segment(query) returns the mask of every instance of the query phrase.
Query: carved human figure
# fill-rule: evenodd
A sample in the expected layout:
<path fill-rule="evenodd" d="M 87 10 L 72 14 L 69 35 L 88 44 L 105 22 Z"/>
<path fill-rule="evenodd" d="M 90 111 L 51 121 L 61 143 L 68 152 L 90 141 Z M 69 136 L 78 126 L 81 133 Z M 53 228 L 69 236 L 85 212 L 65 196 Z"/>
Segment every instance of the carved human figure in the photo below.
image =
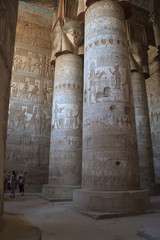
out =
<path fill-rule="evenodd" d="M 21 113 L 18 117 L 18 122 L 17 129 L 19 126 L 24 128 L 25 130 L 26 128 L 26 122 L 27 118 L 26 113 L 26 109 L 23 109 Z"/>
<path fill-rule="evenodd" d="M 29 122 L 29 126 L 30 128 L 34 126 L 36 133 L 38 132 L 38 128 L 37 123 L 38 122 L 37 115 L 37 111 L 34 111 L 30 121 Z"/>
<path fill-rule="evenodd" d="M 49 89 L 48 90 L 47 83 L 45 83 L 42 89 L 42 102 L 43 104 L 48 103 L 48 96 L 52 91 L 53 90 Z"/>
<path fill-rule="evenodd" d="M 23 65 L 22 70 L 28 69 L 26 70 L 31 71 L 32 61 L 32 57 L 30 56 L 28 56 L 26 61 L 22 63 L 24 64 Z"/>
<path fill-rule="evenodd" d="M 57 100 L 55 103 L 54 118 L 54 127 L 55 129 L 59 129 L 60 127 L 60 120 L 58 114 L 62 112 L 61 111 L 65 108 L 63 107 L 64 108 L 59 108 L 58 105 Z"/>
<path fill-rule="evenodd" d="M 32 90 L 30 95 L 30 99 L 35 99 L 36 98 L 37 99 L 38 98 L 38 94 L 39 90 L 38 83 L 34 83 L 34 86 Z"/>
<path fill-rule="evenodd" d="M 12 83 L 11 85 L 11 89 L 12 95 L 13 97 L 17 97 L 18 92 L 19 82 L 15 83 Z"/>
<path fill-rule="evenodd" d="M 13 59 L 13 70 L 16 71 L 17 71 L 17 70 L 22 68 L 22 60 L 20 56 L 16 55 Z"/>
<path fill-rule="evenodd" d="M 24 86 L 20 93 L 20 97 L 24 96 L 23 95 L 27 98 L 28 98 L 29 90 L 29 85 L 27 80 L 24 84 Z"/>
<path fill-rule="evenodd" d="M 110 72 L 111 72 L 114 77 L 115 75 L 116 84 L 115 88 L 117 89 L 121 89 L 121 75 L 119 69 L 119 65 L 116 65 L 115 67 L 115 71 L 112 71 L 110 68 Z"/>
<path fill-rule="evenodd" d="M 32 66 L 32 70 L 30 71 L 34 72 L 35 70 L 39 70 L 38 71 L 40 75 L 41 71 L 42 63 L 40 55 L 37 55 L 36 60 L 36 62 L 30 66 L 30 70 Z"/>
<path fill-rule="evenodd" d="M 41 119 L 40 132 L 42 134 L 46 132 L 46 116 L 44 112 L 42 110 L 41 112 Z"/>

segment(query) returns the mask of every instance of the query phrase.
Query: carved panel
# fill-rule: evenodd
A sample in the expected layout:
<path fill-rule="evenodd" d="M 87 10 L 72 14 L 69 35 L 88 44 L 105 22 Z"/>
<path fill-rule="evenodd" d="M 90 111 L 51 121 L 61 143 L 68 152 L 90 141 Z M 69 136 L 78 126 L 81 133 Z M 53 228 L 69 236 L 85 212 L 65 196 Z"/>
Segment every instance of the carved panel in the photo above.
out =
<path fill-rule="evenodd" d="M 44 172 L 42 175 L 42 179 L 46 179 L 49 160 L 49 144 L 51 124 L 52 101 L 54 73 L 54 67 L 50 65 L 51 47 L 50 32 L 52 20 L 51 16 L 48 20 L 47 27 L 43 25 L 43 18 L 34 14 L 31 10 L 25 11 L 20 6 L 18 21 L 16 39 L 15 52 L 13 62 L 11 85 L 9 110 L 8 127 L 7 154 L 6 168 L 11 171 L 13 164 L 16 171 L 23 170 L 27 171 L 31 180 L 33 177 L 33 186 L 31 187 L 29 181 L 28 184 L 27 189 L 33 191 L 37 189 L 35 185 L 36 178 L 40 173 L 43 168 Z M 37 182 L 38 192 L 43 182 Z"/>

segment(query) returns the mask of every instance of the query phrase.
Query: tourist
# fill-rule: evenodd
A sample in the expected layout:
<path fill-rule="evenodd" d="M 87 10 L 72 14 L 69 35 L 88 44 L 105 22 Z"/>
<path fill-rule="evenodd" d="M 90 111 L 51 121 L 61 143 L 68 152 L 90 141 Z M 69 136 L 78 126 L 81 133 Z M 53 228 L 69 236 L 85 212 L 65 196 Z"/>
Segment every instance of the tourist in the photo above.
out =
<path fill-rule="evenodd" d="M 7 185 L 8 175 L 4 170 L 4 189 L 3 187 L 4 192 L 4 194 L 7 189 Z"/>
<path fill-rule="evenodd" d="M 24 196 L 24 189 L 25 179 L 25 175 L 24 177 L 25 172 L 23 173 L 24 172 L 20 172 L 17 178 L 17 180 L 19 184 L 19 191 L 22 196 Z"/>
<path fill-rule="evenodd" d="M 11 193 L 10 197 L 15 198 L 15 193 L 17 182 L 15 170 L 14 172 L 13 170 L 10 178 L 10 181 Z"/>

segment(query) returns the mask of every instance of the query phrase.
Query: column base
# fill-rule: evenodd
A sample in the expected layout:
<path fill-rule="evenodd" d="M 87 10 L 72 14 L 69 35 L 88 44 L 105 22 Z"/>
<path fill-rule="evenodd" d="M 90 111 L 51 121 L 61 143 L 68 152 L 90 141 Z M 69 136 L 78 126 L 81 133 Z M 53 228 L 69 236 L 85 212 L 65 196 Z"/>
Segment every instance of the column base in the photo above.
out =
<path fill-rule="evenodd" d="M 132 215 L 144 213 L 150 207 L 149 196 L 149 191 L 145 190 L 122 191 L 94 191 L 80 190 L 76 190 L 73 194 L 73 200 L 74 206 L 80 210 L 86 211 L 97 212 L 101 212 L 104 216 L 104 212 L 105 213 L 109 215 L 114 215 L 110 213 L 113 213 L 117 215 Z"/>
<path fill-rule="evenodd" d="M 77 190 L 78 189 L 82 187 L 80 186 L 67 186 L 51 185 L 47 184 L 42 186 L 42 194 L 41 196 L 46 199 L 52 201 L 57 201 L 55 200 L 59 201 L 72 200 L 73 196 L 73 191 Z"/>

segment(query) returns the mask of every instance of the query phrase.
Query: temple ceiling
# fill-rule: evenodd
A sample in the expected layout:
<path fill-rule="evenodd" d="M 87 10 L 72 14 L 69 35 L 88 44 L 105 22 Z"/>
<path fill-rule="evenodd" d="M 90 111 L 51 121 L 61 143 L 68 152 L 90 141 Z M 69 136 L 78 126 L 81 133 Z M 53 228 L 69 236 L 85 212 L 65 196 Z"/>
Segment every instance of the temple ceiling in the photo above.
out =
<path fill-rule="evenodd" d="M 54 9 L 57 5 L 58 0 L 24 0 L 24 2 L 25 2 L 36 5 L 40 7 L 51 9 Z M 130 2 L 138 6 L 146 9 L 149 10 L 149 0 L 127 0 Z M 77 2 L 77 0 L 72 0 L 75 2 Z"/>

